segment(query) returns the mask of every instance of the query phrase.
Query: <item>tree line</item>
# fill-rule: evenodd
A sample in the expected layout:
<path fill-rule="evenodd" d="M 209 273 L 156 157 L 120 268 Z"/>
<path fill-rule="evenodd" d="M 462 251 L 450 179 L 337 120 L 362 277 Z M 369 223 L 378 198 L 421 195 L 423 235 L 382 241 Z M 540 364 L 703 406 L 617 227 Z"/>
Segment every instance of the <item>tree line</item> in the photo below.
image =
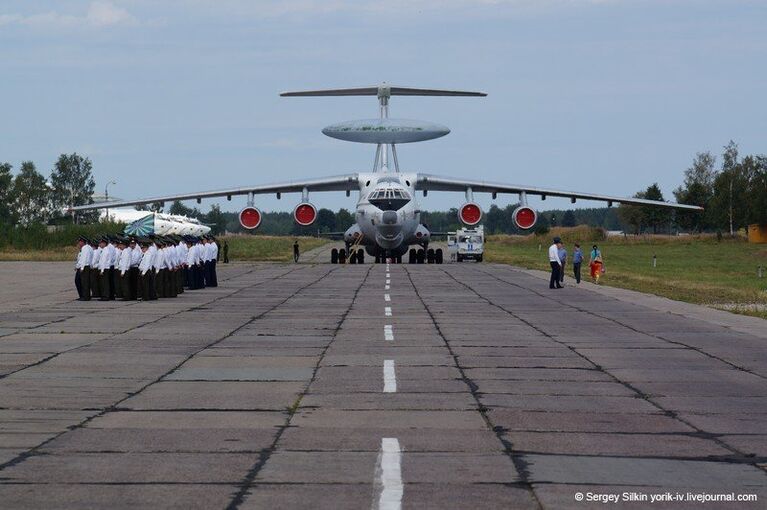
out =
<path fill-rule="evenodd" d="M 630 233 L 719 232 L 735 232 L 753 223 L 767 224 L 767 155 L 740 156 L 737 144 L 731 140 L 723 149 L 720 165 L 712 152 L 698 153 L 684 173 L 684 182 L 672 192 L 677 202 L 703 206 L 704 212 L 677 211 L 653 207 L 629 206 L 541 211 L 534 231 L 544 233 L 552 226 L 573 226 L 582 224 Z M 26 227 L 49 224 L 94 222 L 99 218 L 97 210 L 68 215 L 64 212 L 68 206 L 92 204 L 95 187 L 91 160 L 76 153 L 60 155 L 46 180 L 31 161 L 22 162 L 15 176 L 11 163 L 0 163 L 0 225 Z M 335 211 L 321 208 L 316 223 L 308 227 L 297 226 L 289 212 L 265 212 L 258 233 L 269 235 L 315 235 L 319 233 L 342 232 L 354 223 L 353 213 L 344 208 Z M 244 231 L 239 223 L 237 213 L 223 211 L 214 203 L 206 213 L 176 201 L 165 212 L 193 217 L 210 226 L 215 234 Z M 501 207 L 494 204 L 485 213 L 483 224 L 489 234 L 524 234 L 513 225 L 512 212 L 519 205 L 514 203 Z M 457 207 L 444 211 L 423 211 L 421 221 L 433 231 L 444 232 L 460 228 Z M 664 201 L 665 197 L 656 182 L 636 193 L 633 197 Z M 160 212 L 164 210 L 163 204 L 148 204 L 143 209 Z"/>
<path fill-rule="evenodd" d="M 95 187 L 95 183 L 92 173 L 92 161 L 76 153 L 61 155 L 55 163 L 47 179 L 39 172 L 32 161 L 25 161 L 21 163 L 18 173 L 14 176 L 12 172 L 13 166 L 8 163 L 0 163 L 0 224 L 28 227 L 32 225 L 56 223 L 69 220 L 76 222 L 91 222 L 98 218 L 98 212 L 89 211 L 67 216 L 64 209 L 73 205 L 85 205 L 93 202 L 92 197 Z"/>

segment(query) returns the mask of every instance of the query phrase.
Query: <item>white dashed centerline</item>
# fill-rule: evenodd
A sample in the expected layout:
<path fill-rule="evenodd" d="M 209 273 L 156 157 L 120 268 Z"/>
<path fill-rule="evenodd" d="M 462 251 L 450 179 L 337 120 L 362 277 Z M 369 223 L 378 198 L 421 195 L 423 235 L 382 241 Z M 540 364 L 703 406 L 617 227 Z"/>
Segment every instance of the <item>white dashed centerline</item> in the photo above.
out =
<path fill-rule="evenodd" d="M 392 311 L 391 307 L 387 306 L 386 305 L 384 312 L 386 317 L 391 317 L 392 315 Z"/>
<path fill-rule="evenodd" d="M 376 483 L 380 488 L 380 493 L 376 507 L 380 510 L 400 510 L 404 491 L 401 473 L 401 451 L 399 443 L 396 438 L 382 438 L 381 447 L 381 452 L 378 459 L 376 473 L 377 478 Z"/>
<path fill-rule="evenodd" d="M 384 328 L 384 336 L 386 341 L 393 341 L 394 339 L 392 325 L 385 325 Z"/>
<path fill-rule="evenodd" d="M 397 389 L 395 366 L 394 360 L 385 360 L 383 368 L 384 386 L 383 393 L 395 393 Z"/>
<path fill-rule="evenodd" d="M 390 302 L 391 300 L 390 294 L 384 294 L 384 298 L 386 302 Z"/>
<path fill-rule="evenodd" d="M 385 285 L 385 290 L 390 290 L 390 285 Z"/>

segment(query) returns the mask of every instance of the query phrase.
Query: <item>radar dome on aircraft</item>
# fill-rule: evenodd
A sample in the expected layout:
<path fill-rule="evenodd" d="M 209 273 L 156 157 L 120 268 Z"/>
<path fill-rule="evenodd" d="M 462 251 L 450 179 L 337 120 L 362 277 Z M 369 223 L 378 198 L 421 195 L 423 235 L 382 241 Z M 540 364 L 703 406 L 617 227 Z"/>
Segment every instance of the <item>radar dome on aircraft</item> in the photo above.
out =
<path fill-rule="evenodd" d="M 424 141 L 442 137 L 449 133 L 450 129 L 444 126 L 424 121 L 407 119 L 377 118 L 375 119 L 367 119 L 347 121 L 329 126 L 322 130 L 323 134 L 341 140 L 361 143 L 382 144 L 398 144 Z"/>

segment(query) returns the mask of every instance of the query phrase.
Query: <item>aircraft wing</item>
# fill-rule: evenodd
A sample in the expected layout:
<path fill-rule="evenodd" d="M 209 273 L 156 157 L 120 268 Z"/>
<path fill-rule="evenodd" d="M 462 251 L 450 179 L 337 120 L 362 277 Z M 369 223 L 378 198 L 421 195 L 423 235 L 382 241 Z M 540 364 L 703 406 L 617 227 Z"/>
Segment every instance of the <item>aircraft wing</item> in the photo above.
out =
<path fill-rule="evenodd" d="M 132 200 L 110 201 L 72 207 L 67 211 L 77 211 L 107 208 L 114 208 L 163 202 L 172 202 L 176 200 L 195 200 L 199 201 L 204 198 L 226 197 L 229 199 L 233 196 L 239 195 L 277 193 L 300 193 L 305 189 L 310 192 L 315 191 L 347 191 L 358 190 L 358 174 L 343 175 L 309 180 L 287 182 L 226 189 L 161 196 Z"/>
<path fill-rule="evenodd" d="M 702 211 L 703 207 L 675 203 L 636 198 L 620 197 L 589 193 L 572 192 L 545 188 L 507 184 L 475 180 L 469 180 L 425 174 L 418 174 L 416 185 L 416 190 L 433 191 L 445 191 L 464 192 L 469 188 L 474 192 L 501 193 L 523 193 L 540 196 L 544 199 L 551 196 L 568 198 L 574 203 L 579 199 L 607 202 L 609 206 L 615 203 L 645 206 L 657 206 L 680 209 Z"/>

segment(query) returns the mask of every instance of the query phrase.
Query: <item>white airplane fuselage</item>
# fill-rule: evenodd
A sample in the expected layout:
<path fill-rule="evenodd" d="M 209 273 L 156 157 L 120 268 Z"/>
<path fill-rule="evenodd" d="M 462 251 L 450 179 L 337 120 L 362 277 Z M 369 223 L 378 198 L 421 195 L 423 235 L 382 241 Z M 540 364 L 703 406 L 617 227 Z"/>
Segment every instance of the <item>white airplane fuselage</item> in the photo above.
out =
<path fill-rule="evenodd" d="M 384 172 L 359 174 L 360 192 L 355 215 L 356 223 L 345 232 L 344 239 L 347 245 L 357 243 L 363 245 L 371 256 L 383 252 L 391 256 L 398 256 L 405 253 L 410 245 L 417 244 L 424 246 L 429 242 L 429 232 L 420 222 L 420 211 L 416 198 L 415 186 L 416 174 L 412 173 Z"/>

